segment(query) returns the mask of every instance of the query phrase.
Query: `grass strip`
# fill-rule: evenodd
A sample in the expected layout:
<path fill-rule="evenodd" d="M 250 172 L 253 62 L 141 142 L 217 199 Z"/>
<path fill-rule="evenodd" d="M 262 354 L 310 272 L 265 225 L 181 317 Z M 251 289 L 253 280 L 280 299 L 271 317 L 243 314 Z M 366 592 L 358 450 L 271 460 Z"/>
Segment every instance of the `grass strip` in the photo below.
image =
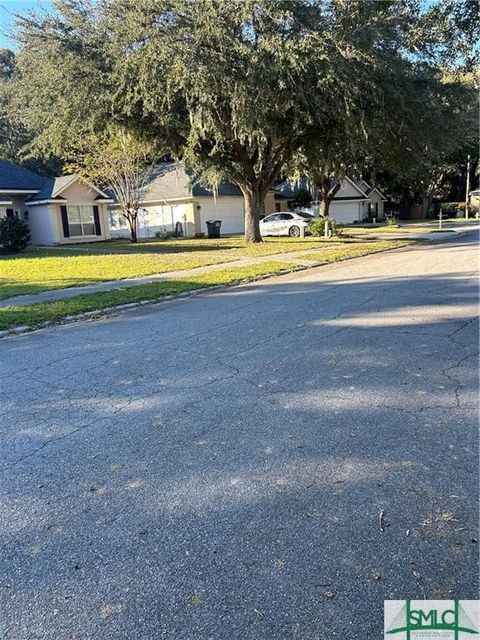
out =
<path fill-rule="evenodd" d="M 61 247 L 45 249 L 32 249 L 20 255 L 0 255 L 0 300 L 9 297 L 77 286 L 82 286 L 112 280 L 141 277 L 229 262 L 240 259 L 315 249 L 331 244 L 359 242 L 353 239 L 337 238 L 329 240 L 309 237 L 303 239 L 269 238 L 263 243 L 247 245 L 242 239 L 222 238 L 215 240 L 203 240 L 145 241 L 136 245 L 111 243 L 92 243 L 91 247 Z"/>
<path fill-rule="evenodd" d="M 11 306 L 0 309 L 0 330 L 10 329 L 16 326 L 37 326 L 47 322 L 58 322 L 67 317 L 81 314 L 86 312 L 100 310 L 125 304 L 156 300 L 168 295 L 173 295 L 201 288 L 222 285 L 227 285 L 237 281 L 278 273 L 286 269 L 292 269 L 292 264 L 285 262 L 268 262 L 254 265 L 223 270 L 201 275 L 193 276 L 187 280 L 172 280 L 89 294 L 84 294 L 60 300 L 21 306 Z"/>
<path fill-rule="evenodd" d="M 389 240 L 387 241 L 380 241 L 373 243 L 368 243 L 342 248 L 333 248 L 321 250 L 314 250 L 302 255 L 296 256 L 298 259 L 313 260 L 330 263 L 352 258 L 359 257 L 396 248 L 412 244 L 416 241 L 408 240 Z"/>

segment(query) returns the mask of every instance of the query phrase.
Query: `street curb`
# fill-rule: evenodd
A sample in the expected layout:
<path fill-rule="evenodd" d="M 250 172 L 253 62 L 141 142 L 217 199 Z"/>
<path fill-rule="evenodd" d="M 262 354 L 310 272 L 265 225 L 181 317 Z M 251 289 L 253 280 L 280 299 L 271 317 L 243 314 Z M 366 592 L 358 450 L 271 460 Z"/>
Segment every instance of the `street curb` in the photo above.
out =
<path fill-rule="evenodd" d="M 241 285 L 256 282 L 275 277 L 317 268 L 351 260 L 361 259 L 377 254 L 402 250 L 409 246 L 413 246 L 416 243 L 410 243 L 403 246 L 384 249 L 361 256 L 351 256 L 332 262 L 320 261 L 307 265 L 298 265 L 289 269 L 283 269 L 273 273 L 261 275 L 234 281 L 225 285 L 214 285 L 174 294 L 169 294 L 156 299 L 147 300 L 94 310 L 71 316 L 66 316 L 62 319 L 57 321 L 49 321 L 29 326 L 20 326 L 0 331 L 0 339 L 17 336 L 55 326 L 62 326 L 105 317 L 111 317 L 118 312 L 127 311 L 137 308 L 155 305 L 178 299 L 188 298 L 216 291 L 224 290 Z"/>
<path fill-rule="evenodd" d="M 216 291 L 225 290 L 229 288 L 274 277 L 314 268 L 327 264 L 333 263 L 319 262 L 310 265 L 300 266 L 290 269 L 283 269 L 273 273 L 237 280 L 225 285 L 214 285 L 200 288 L 175 294 L 168 294 L 159 298 L 98 309 L 71 316 L 66 316 L 62 319 L 57 321 L 47 321 L 35 325 L 14 327 L 10 329 L 0 331 L 0 339 L 8 337 L 13 337 L 55 326 L 62 326 L 89 320 L 93 320 L 101 318 L 105 316 L 110 317 L 116 313 L 142 307 L 155 305 L 178 299 L 188 298 Z"/>

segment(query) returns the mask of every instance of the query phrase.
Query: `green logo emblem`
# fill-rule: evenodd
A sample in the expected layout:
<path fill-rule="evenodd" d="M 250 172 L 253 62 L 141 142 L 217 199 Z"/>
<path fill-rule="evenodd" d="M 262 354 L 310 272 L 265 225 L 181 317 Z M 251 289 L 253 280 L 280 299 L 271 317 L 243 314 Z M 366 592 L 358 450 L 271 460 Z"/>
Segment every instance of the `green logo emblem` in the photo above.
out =
<path fill-rule="evenodd" d="M 480 635 L 478 627 L 478 601 L 462 601 L 458 600 L 448 601 L 417 601 L 407 600 L 405 601 L 385 601 L 385 638 L 392 638 L 392 640 L 411 640 L 425 638 L 432 638 L 446 640 L 461 640 L 465 638 L 471 638 Z"/>

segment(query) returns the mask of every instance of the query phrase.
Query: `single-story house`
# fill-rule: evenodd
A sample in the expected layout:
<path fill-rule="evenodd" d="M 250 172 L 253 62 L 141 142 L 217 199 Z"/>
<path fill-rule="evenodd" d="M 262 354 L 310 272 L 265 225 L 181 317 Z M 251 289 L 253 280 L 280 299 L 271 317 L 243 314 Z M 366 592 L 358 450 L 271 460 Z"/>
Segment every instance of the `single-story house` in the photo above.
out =
<path fill-rule="evenodd" d="M 47 178 L 18 165 L 0 159 L 0 217 L 14 217 L 25 220 L 30 227 L 32 244 L 41 245 L 66 244 L 104 240 L 109 238 L 108 217 L 107 205 L 112 202 L 109 196 L 93 185 L 85 182 L 75 174 L 52 178 Z"/>
<path fill-rule="evenodd" d="M 369 185 L 363 180 L 356 182 L 346 176 L 341 182 L 339 188 L 330 204 L 329 215 L 339 223 L 350 224 L 364 221 L 370 217 L 374 217 L 378 220 L 384 219 L 384 204 L 387 200 L 378 189 Z M 289 204 L 294 201 L 294 184 L 289 181 L 285 181 L 276 186 L 276 190 L 284 197 L 286 197 Z M 301 188 L 311 189 L 313 200 L 310 210 L 317 216 L 319 209 L 317 196 L 307 178 L 301 178 L 298 184 Z"/>
<path fill-rule="evenodd" d="M 244 232 L 244 197 L 237 185 L 226 182 L 219 183 L 217 194 L 198 184 L 192 184 L 191 179 L 183 163 L 166 162 L 157 166 L 144 190 L 141 207 L 138 218 L 138 238 L 154 237 L 156 233 L 167 233 L 179 232 L 187 238 L 206 231 L 206 220 L 222 220 L 221 234 L 239 234 Z M 128 223 L 122 215 L 118 204 L 114 204 L 109 207 L 109 224 L 111 237 L 125 237 L 129 235 Z M 287 199 L 272 190 L 265 199 L 265 214 L 288 210 Z"/>
<path fill-rule="evenodd" d="M 360 180 L 355 183 L 368 197 L 367 210 L 367 214 L 369 218 L 374 218 L 377 220 L 381 220 L 385 219 L 385 215 L 384 206 L 387 199 L 377 187 L 369 185 L 365 180 Z"/>

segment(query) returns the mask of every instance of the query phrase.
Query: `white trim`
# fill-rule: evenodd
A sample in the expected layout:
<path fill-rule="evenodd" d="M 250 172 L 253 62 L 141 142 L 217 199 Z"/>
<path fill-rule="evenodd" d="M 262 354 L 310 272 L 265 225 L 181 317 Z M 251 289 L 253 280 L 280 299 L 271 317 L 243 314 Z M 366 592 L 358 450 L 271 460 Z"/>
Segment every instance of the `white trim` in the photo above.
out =
<path fill-rule="evenodd" d="M 380 196 L 382 200 L 382 201 L 387 202 L 388 200 L 380 191 L 377 187 L 373 187 L 371 193 L 374 191 L 376 191 Z"/>
<path fill-rule="evenodd" d="M 172 203 L 190 203 L 199 198 L 195 197 L 188 196 L 186 197 L 158 199 L 152 200 L 142 200 L 140 204 L 140 208 L 144 207 L 147 205 L 153 205 L 158 204 L 168 206 Z M 113 199 L 108 202 L 112 202 L 114 206 L 110 208 L 120 208 L 121 204 Z M 201 198 L 206 196 L 199 196 Z M 212 196 L 207 196 L 208 197 L 214 197 Z M 224 196 L 220 196 L 223 198 Z"/>
<path fill-rule="evenodd" d="M 0 201 L 0 205 L 4 206 L 13 205 L 13 201 Z"/>
<path fill-rule="evenodd" d="M 376 186 L 373 186 L 369 184 L 366 180 L 362 179 L 358 181 L 361 183 L 364 183 L 370 190 L 371 191 L 367 194 L 365 191 L 365 196 L 366 194 L 369 199 L 371 192 L 376 191 L 380 197 L 381 197 L 382 201 L 387 202 L 388 200 L 381 192 Z M 357 184 L 356 186 L 359 188 Z"/>
<path fill-rule="evenodd" d="M 368 195 L 361 189 L 356 185 L 354 181 L 347 176 L 345 176 L 344 179 L 350 183 L 354 188 L 357 191 L 365 198 L 368 199 Z"/>
<path fill-rule="evenodd" d="M 43 200 L 29 201 L 25 202 L 25 206 L 39 205 L 50 204 L 62 204 L 67 203 L 67 199 L 61 198 L 63 199 L 49 199 Z"/>
<path fill-rule="evenodd" d="M 28 190 L 14 189 L 16 190 L 10 189 L 11 190 L 5 189 L 1 189 L 0 187 L 0 193 L 5 194 L 18 194 L 22 195 L 27 194 L 35 194 L 40 192 L 41 190 L 40 189 L 34 190 Z"/>
<path fill-rule="evenodd" d="M 54 189 L 51 194 L 53 198 L 70 186 L 75 182 L 78 180 L 78 176 L 76 174 L 72 174 L 70 180 L 59 189 L 57 190 Z M 55 180 L 62 177 L 63 176 L 60 176 L 53 178 L 55 185 Z"/>
<path fill-rule="evenodd" d="M 75 205 L 78 203 L 72 202 L 65 198 L 59 199 L 40 200 L 34 201 L 27 201 L 24 206 L 36 205 L 51 204 L 68 205 L 66 204 Z M 89 204 L 95 205 L 96 203 L 101 204 L 109 204 L 115 201 L 111 199 L 106 198 L 99 200 L 95 200 L 91 202 L 81 202 L 82 205 Z"/>

